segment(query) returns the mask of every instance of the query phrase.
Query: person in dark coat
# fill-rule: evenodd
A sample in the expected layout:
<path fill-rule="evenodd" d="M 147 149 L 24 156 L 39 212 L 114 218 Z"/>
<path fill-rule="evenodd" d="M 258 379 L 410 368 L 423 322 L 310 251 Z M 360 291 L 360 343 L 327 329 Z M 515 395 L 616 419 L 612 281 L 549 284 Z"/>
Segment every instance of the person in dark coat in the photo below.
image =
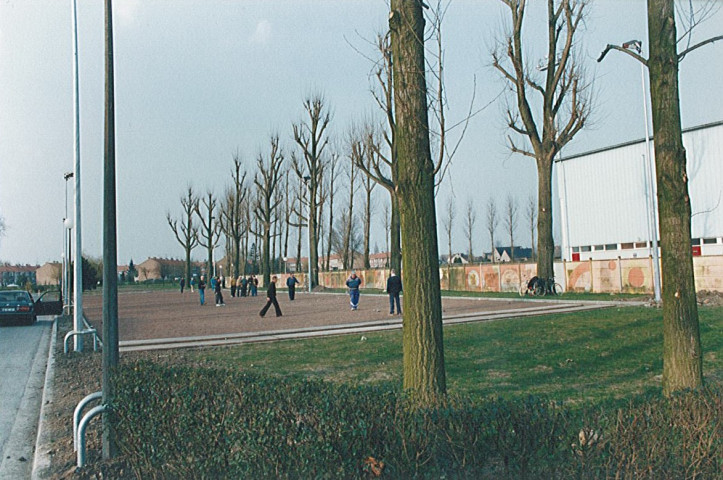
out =
<path fill-rule="evenodd" d="M 225 306 L 225 305 L 222 294 L 222 283 L 218 277 L 215 277 L 216 280 L 214 288 L 216 306 Z"/>
<path fill-rule="evenodd" d="M 390 273 L 390 277 L 388 278 L 387 283 L 386 289 L 389 296 L 390 310 L 390 315 L 394 315 L 394 306 L 396 302 L 397 315 L 402 315 L 400 300 L 400 293 L 402 290 L 402 282 L 400 277 L 396 275 L 395 271 L 393 268 Z"/>
<path fill-rule="evenodd" d="M 296 278 L 294 274 L 293 273 L 286 279 L 286 284 L 288 288 L 288 293 L 290 301 L 293 301 L 295 297 L 295 287 L 299 282 Z"/>
<path fill-rule="evenodd" d="M 277 317 L 281 317 L 282 313 L 277 300 L 276 295 L 276 284 L 277 278 L 275 275 L 271 277 L 270 283 L 268 287 L 267 294 L 267 302 L 259 314 L 263 318 L 273 303 L 275 311 Z"/>
<path fill-rule="evenodd" d="M 185 277 L 182 277 L 180 280 L 180 293 L 183 293 L 185 285 Z"/>

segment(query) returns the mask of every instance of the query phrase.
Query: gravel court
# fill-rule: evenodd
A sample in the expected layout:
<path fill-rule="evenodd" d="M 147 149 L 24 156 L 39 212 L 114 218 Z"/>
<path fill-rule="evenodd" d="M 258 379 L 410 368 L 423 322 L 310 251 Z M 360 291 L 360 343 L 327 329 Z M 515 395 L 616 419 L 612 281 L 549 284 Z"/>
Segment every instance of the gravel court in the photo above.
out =
<path fill-rule="evenodd" d="M 213 295 L 206 295 L 206 306 L 200 306 L 198 292 L 158 291 L 119 292 L 119 337 L 121 342 L 152 339 L 213 336 L 246 333 L 293 330 L 384 321 L 393 318 L 389 314 L 388 295 L 377 292 L 363 290 L 358 311 L 350 311 L 348 295 L 340 293 L 319 293 L 297 292 L 295 300 L 290 302 L 286 291 L 279 291 L 278 298 L 283 315 L 277 319 L 272 308 L 263 319 L 258 313 L 267 301 L 262 291 L 257 297 L 231 297 L 229 291 L 224 291 L 225 306 L 216 307 L 213 302 Z M 475 317 L 473 315 L 500 311 L 513 316 L 516 310 L 525 311 L 532 306 L 546 308 L 569 306 L 571 302 L 507 299 L 442 297 L 443 318 Z M 98 294 L 84 295 L 84 312 L 90 323 L 101 331 L 102 325 L 102 296 Z"/>

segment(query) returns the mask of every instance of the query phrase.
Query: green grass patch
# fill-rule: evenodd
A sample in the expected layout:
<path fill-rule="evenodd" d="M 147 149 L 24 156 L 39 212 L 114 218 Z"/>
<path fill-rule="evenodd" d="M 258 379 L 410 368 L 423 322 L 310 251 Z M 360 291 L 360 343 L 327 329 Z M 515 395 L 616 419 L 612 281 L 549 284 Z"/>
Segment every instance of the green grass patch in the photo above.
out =
<path fill-rule="evenodd" d="M 520 399 L 532 394 L 545 396 L 573 404 L 616 402 L 639 395 L 660 392 L 662 369 L 662 310 L 645 307 L 621 307 L 590 311 L 447 326 L 443 331 L 448 389 L 450 393 Z M 402 331 L 390 331 L 331 337 L 186 351 L 183 356 L 188 362 L 223 368 L 246 370 L 269 376 L 320 379 L 347 384 L 384 384 L 399 386 L 402 380 Z M 723 361 L 719 354 L 723 349 L 723 307 L 704 307 L 699 310 L 701 335 L 704 354 L 704 372 L 707 378 L 719 382 L 723 377 Z"/>

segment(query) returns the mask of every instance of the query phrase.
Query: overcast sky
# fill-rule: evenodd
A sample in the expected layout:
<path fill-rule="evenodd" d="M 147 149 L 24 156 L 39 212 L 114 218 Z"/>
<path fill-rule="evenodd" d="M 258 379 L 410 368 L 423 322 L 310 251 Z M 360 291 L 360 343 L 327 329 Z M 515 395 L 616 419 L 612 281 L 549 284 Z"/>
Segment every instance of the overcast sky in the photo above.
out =
<path fill-rule="evenodd" d="M 310 93 L 322 93 L 332 113 L 331 132 L 340 141 L 353 121 L 378 113 L 369 91 L 371 64 L 357 49 L 372 57 L 376 52 L 366 41 L 384 29 L 389 11 L 384 0 L 310 1 L 114 0 L 118 230 L 118 261 L 139 263 L 151 256 L 181 257 L 183 252 L 165 221 L 166 211 L 180 217 L 180 197 L 189 183 L 196 191 L 221 193 L 228 183 L 233 154 L 238 150 L 251 173 L 258 154 L 268 151 L 269 134 L 278 133 L 288 157 L 294 147 L 291 125 L 303 118 L 303 101 Z M 0 243 L 0 261 L 37 264 L 61 259 L 65 192 L 64 172 L 73 171 L 71 0 L 0 0 L 0 213 L 8 228 Z M 523 202 L 536 192 L 536 174 L 532 160 L 508 154 L 499 95 L 504 86 L 490 64 L 490 50 L 504 23 L 499 0 L 451 1 L 444 25 L 449 124 L 464 118 L 476 83 L 476 109 L 488 106 L 473 118 L 438 197 L 438 224 L 450 194 L 459 208 L 454 250 L 466 251 L 461 212 L 469 197 L 478 203 L 475 252 L 489 251 L 489 240 L 483 224 L 484 205 L 491 195 L 501 204 L 509 193 Z M 640 68 L 631 58 L 613 51 L 600 65 L 594 61 L 606 44 L 641 38 L 647 56 L 646 2 L 600 0 L 592 4 L 585 31 L 579 37 L 589 72 L 593 76 L 597 107 L 591 125 L 562 153 L 577 153 L 644 137 Z M 103 124 L 103 2 L 78 0 L 79 34 L 83 251 L 90 256 L 101 256 Z M 682 62 L 680 79 L 683 127 L 722 120 L 723 41 L 691 54 Z M 378 188 L 373 244 L 384 248 L 381 211 L 387 196 Z M 720 11 L 696 33 L 697 40 L 723 33 L 723 15 Z M 531 34 L 540 33 L 546 21 L 543 9 L 534 9 L 525 18 Z M 543 56 L 544 39 L 538 36 L 526 46 L 528 57 Z M 520 226 L 516 243 L 529 244 L 527 230 Z M 69 206 L 72 216 L 72 191 L 69 187 Z"/>

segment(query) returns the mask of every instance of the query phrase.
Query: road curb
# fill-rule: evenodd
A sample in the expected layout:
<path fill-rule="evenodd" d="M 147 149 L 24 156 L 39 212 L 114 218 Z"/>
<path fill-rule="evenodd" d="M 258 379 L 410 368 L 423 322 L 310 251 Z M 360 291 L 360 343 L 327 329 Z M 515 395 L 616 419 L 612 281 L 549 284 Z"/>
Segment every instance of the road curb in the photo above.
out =
<path fill-rule="evenodd" d="M 52 404 L 54 392 L 53 386 L 54 374 L 55 350 L 56 346 L 58 322 L 58 317 L 56 316 L 53 321 L 44 385 L 38 424 L 38 429 L 35 447 L 35 451 L 31 476 L 33 480 L 46 478 L 45 472 L 51 467 L 51 453 L 49 445 L 49 433 L 45 427 L 46 419 L 48 415 L 48 405 Z"/>

